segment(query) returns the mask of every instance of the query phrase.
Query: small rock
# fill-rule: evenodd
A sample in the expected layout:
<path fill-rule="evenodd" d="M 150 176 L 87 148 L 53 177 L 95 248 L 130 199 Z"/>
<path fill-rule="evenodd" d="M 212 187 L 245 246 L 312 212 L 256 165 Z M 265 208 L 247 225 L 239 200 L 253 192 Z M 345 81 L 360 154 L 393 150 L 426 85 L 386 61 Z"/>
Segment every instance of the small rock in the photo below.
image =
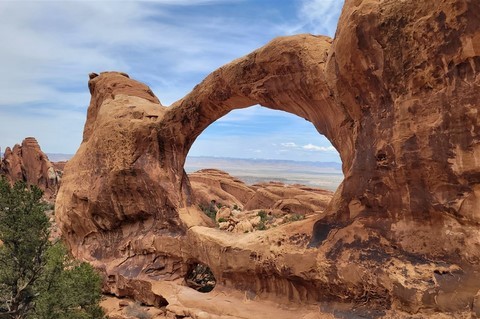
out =
<path fill-rule="evenodd" d="M 255 217 L 249 220 L 253 227 L 255 227 L 260 224 L 261 220 L 261 217 L 259 216 L 255 216 Z"/>
<path fill-rule="evenodd" d="M 235 228 L 236 232 L 240 233 L 251 232 L 253 229 L 253 227 L 250 221 L 246 220 L 243 220 L 237 224 Z"/>
<path fill-rule="evenodd" d="M 225 206 L 226 207 L 219 208 L 221 209 L 217 212 L 216 217 L 217 221 L 221 220 L 219 219 L 227 220 L 231 216 L 231 212 L 230 208 Z"/>
<path fill-rule="evenodd" d="M 212 318 L 207 312 L 201 311 L 197 313 L 196 316 L 197 319 L 208 319 Z"/>
<path fill-rule="evenodd" d="M 219 225 L 219 229 L 222 230 L 227 230 L 229 228 L 230 224 L 229 222 L 220 222 Z"/>

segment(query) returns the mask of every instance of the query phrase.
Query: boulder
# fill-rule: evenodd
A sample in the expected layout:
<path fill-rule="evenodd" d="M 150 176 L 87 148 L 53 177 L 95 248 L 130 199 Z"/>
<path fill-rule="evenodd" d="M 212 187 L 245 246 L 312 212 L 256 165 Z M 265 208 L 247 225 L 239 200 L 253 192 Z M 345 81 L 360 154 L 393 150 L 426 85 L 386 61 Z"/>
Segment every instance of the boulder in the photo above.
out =
<path fill-rule="evenodd" d="M 217 213 L 216 216 L 216 220 L 219 221 L 219 219 L 228 220 L 232 213 L 230 208 L 225 206 L 221 208 L 220 208 Z"/>

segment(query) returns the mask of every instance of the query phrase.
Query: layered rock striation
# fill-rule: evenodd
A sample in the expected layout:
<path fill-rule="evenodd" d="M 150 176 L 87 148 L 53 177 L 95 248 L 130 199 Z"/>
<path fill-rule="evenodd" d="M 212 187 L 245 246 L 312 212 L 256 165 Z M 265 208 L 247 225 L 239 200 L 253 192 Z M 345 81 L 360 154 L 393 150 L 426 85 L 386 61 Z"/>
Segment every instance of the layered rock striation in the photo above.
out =
<path fill-rule="evenodd" d="M 97 264 L 108 276 L 108 290 L 119 295 L 134 295 L 140 299 L 138 290 L 161 291 L 154 288 L 158 280 L 177 281 L 184 277 L 190 263 L 201 262 L 210 265 L 220 287 L 250 291 L 260 298 L 281 298 L 304 303 L 329 300 L 346 301 L 376 309 L 397 309 L 410 312 L 475 312 L 479 305 L 475 298 L 480 286 L 480 2 L 465 0 L 424 1 L 346 0 L 335 38 L 307 35 L 278 38 L 261 48 L 214 71 L 185 97 L 168 108 L 161 105 L 148 87 L 120 73 L 110 72 L 90 75 L 89 87 L 92 95 L 82 145 L 66 167 L 62 186 L 57 197 L 56 214 L 66 239 L 75 254 Z M 286 111 L 305 118 L 330 140 L 342 159 L 345 178 L 324 211 L 296 226 L 267 230 L 264 237 L 257 234 L 232 234 L 209 228 L 209 219 L 195 206 L 195 195 L 183 167 L 189 149 L 204 129 L 231 110 L 255 105 Z M 281 241 L 277 236 L 296 233 L 308 240 Z"/>
<path fill-rule="evenodd" d="M 7 146 L 3 158 L 0 163 L 0 174 L 6 177 L 10 182 L 23 181 L 30 185 L 35 185 L 44 191 L 47 198 L 53 200 L 56 194 L 59 184 L 60 178 L 54 166 L 49 160 L 47 156 L 41 149 L 36 139 L 32 137 L 28 137 L 23 140 L 22 145 L 16 144 L 12 149 Z"/>

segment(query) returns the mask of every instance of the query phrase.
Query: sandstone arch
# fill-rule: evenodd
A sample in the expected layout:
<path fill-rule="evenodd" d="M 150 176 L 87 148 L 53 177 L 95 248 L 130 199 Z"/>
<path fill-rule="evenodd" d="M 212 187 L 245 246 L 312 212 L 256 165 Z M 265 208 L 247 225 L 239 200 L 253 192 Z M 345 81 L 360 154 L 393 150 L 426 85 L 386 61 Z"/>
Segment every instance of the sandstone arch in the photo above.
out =
<path fill-rule="evenodd" d="M 425 308 L 437 310 L 459 310 L 473 304 L 473 297 L 480 288 L 478 268 L 480 264 L 480 195 L 480 103 L 480 5 L 479 1 L 459 0 L 432 1 L 346 0 L 335 39 L 304 35 L 276 39 L 264 47 L 213 72 L 189 94 L 169 108 L 163 107 L 148 87 L 118 73 L 92 74 L 89 86 L 92 94 L 82 146 L 66 168 L 56 205 L 56 214 L 68 243 L 76 255 L 92 261 L 113 277 L 108 287 L 117 294 L 120 285 L 151 281 L 147 269 L 154 269 L 155 279 L 171 278 L 185 271 L 185 260 L 192 258 L 209 265 L 219 282 L 228 287 L 243 289 L 250 287 L 263 296 L 284 296 L 294 301 L 322 300 L 336 298 L 369 303 L 372 307 L 399 308 L 412 312 Z M 208 223 L 190 207 L 190 189 L 183 165 L 190 146 L 205 127 L 231 110 L 254 104 L 287 111 L 306 118 L 333 143 L 342 158 L 345 180 L 337 191 L 324 216 L 320 216 L 313 230 L 311 244 L 319 248 L 297 247 L 272 257 L 268 246 L 259 247 L 246 240 L 231 239 L 202 227 Z M 458 277 L 458 286 L 444 289 L 441 278 L 431 276 L 446 273 Z M 465 293 L 463 301 L 450 301 L 459 288 Z"/>
<path fill-rule="evenodd" d="M 188 151 L 196 137 L 209 125 L 232 110 L 249 107 L 258 104 L 268 108 L 286 111 L 310 121 L 321 134 L 325 135 L 340 152 L 341 156 L 345 161 L 345 167 L 349 166 L 351 156 L 352 130 L 349 124 L 349 117 L 343 109 L 335 103 L 324 73 L 331 42 L 331 38 L 309 35 L 300 35 L 293 37 L 277 38 L 264 47 L 248 55 L 222 67 L 211 74 L 188 95 L 173 105 L 167 114 L 165 123 L 178 123 L 172 133 L 177 142 L 183 144 Z M 185 136 L 185 140 L 178 141 L 178 136 Z"/>

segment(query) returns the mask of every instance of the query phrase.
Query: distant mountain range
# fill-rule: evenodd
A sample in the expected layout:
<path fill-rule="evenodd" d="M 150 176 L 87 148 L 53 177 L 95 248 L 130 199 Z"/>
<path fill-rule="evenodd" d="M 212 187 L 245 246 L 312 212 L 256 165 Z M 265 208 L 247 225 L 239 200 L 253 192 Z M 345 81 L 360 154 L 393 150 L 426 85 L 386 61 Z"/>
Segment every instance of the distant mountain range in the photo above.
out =
<path fill-rule="evenodd" d="M 266 165 L 270 167 L 278 166 L 282 168 L 286 166 L 297 167 L 313 167 L 338 170 L 341 170 L 341 163 L 335 162 L 302 161 L 269 159 L 246 159 L 223 157 L 195 156 L 188 156 L 186 166 L 200 166 L 204 164 L 210 164 L 217 163 L 221 165 L 246 165 L 244 164 Z M 54 162 L 59 161 L 66 161 L 73 157 L 75 154 L 52 153 L 46 153 L 50 160 Z"/>
<path fill-rule="evenodd" d="M 333 162 L 298 161 L 288 160 L 262 159 L 245 159 L 221 157 L 191 156 L 186 159 L 185 168 L 186 172 L 189 173 L 202 169 L 211 168 L 222 170 L 240 179 L 249 184 L 272 181 L 276 181 L 291 184 L 301 184 L 318 187 L 331 190 L 335 190 L 343 179 L 343 174 L 341 168 L 341 163 Z M 47 154 L 51 162 L 66 161 L 73 157 L 73 154 L 48 153 Z"/>
<path fill-rule="evenodd" d="M 46 154 L 51 162 L 67 161 L 73 157 L 74 155 L 75 154 L 71 154 L 53 153 L 46 153 Z"/>
<path fill-rule="evenodd" d="M 341 170 L 341 163 L 335 162 L 298 161 L 290 160 L 262 159 L 246 159 L 222 157 L 193 156 L 191 157 L 187 157 L 185 168 L 192 167 L 206 168 L 205 164 L 211 165 L 216 163 L 217 167 L 224 166 L 231 167 L 229 166 L 242 167 L 246 165 L 265 166 L 271 169 L 276 167 L 284 169 L 286 168 L 297 169 L 313 168 L 331 170 Z"/>
<path fill-rule="evenodd" d="M 222 170 L 238 178 L 248 184 L 252 184 L 272 181 L 276 181 L 288 184 L 300 184 L 317 187 L 334 191 L 343 180 L 343 174 L 341 168 L 341 163 L 335 162 L 320 162 L 266 159 L 246 159 L 213 157 L 187 157 L 185 168 L 186 172 L 189 173 L 206 168 L 214 168 Z"/>

